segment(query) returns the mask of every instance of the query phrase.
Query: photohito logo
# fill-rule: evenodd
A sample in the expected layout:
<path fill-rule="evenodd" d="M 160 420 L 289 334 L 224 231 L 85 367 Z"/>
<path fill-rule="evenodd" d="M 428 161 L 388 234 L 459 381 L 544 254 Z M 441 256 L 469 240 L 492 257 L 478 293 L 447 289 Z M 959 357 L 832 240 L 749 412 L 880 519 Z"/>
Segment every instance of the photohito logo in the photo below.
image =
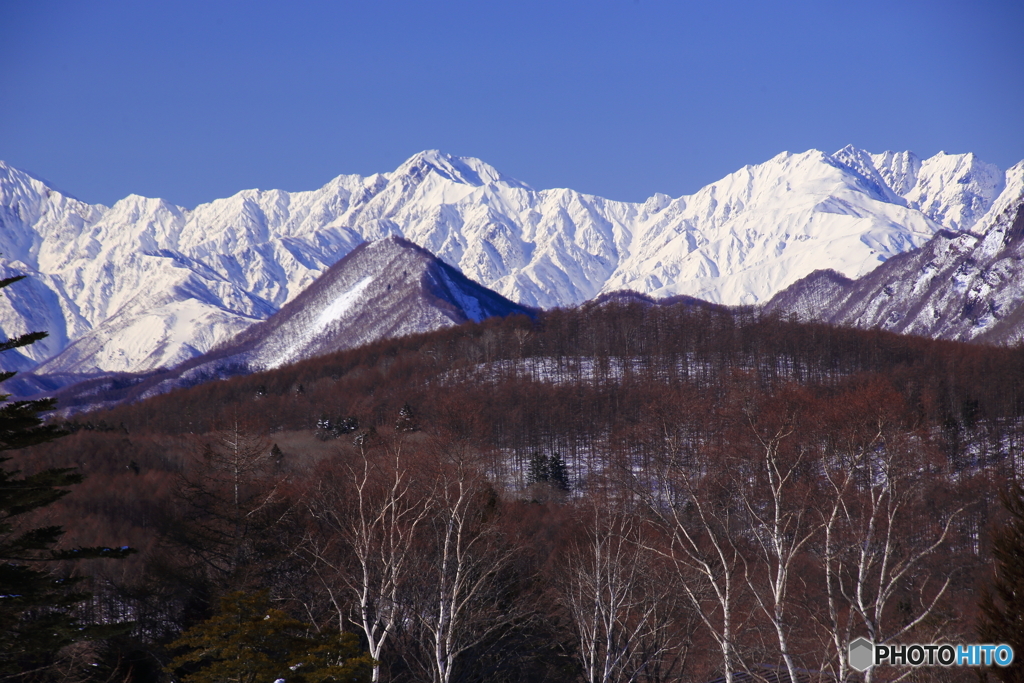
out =
<path fill-rule="evenodd" d="M 848 644 L 849 665 L 858 672 L 862 672 L 875 665 L 886 664 L 897 666 L 987 666 L 996 665 L 1004 667 L 1010 665 L 1014 659 L 1014 652 L 1011 646 L 1004 644 L 974 644 L 970 645 L 934 644 L 910 644 L 876 645 L 866 638 L 858 638 Z"/>

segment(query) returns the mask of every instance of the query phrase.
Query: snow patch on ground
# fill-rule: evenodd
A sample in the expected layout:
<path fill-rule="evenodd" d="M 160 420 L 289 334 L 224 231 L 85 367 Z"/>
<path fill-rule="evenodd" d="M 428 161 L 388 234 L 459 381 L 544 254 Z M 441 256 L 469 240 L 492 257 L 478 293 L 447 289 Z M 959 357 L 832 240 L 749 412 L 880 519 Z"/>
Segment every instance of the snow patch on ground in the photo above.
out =
<path fill-rule="evenodd" d="M 321 312 L 312 323 L 303 332 L 301 336 L 282 351 L 277 357 L 265 363 L 266 369 L 275 369 L 291 361 L 297 357 L 299 350 L 308 344 L 331 325 L 340 319 L 352 309 L 356 301 L 373 281 L 373 276 L 367 276 L 358 282 L 349 290 L 339 296 L 325 308 Z"/>

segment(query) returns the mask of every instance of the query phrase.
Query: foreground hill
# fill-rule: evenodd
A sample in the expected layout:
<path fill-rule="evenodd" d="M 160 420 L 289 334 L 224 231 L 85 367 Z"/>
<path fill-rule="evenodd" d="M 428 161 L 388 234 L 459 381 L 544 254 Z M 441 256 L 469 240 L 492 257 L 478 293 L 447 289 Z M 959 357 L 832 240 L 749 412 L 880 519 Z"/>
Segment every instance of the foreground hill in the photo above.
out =
<path fill-rule="evenodd" d="M 940 230 L 970 231 L 1009 187 L 1006 173 L 972 155 L 940 155 L 922 160 L 908 152 L 872 154 L 849 147 L 832 154 L 814 150 L 798 154 L 784 153 L 764 163 L 743 168 L 691 195 L 674 198 L 659 194 L 642 203 L 617 202 L 565 189 L 535 190 L 476 159 L 428 151 L 413 156 L 394 171 L 365 177 L 344 174 L 316 191 L 249 190 L 189 210 L 158 199 L 130 196 L 109 207 L 86 204 L 19 170 L 0 163 L 0 274 L 25 273 L 32 283 L 0 302 L 0 334 L 7 337 L 42 328 L 52 335 L 45 342 L 0 360 L 10 369 L 37 369 L 43 375 L 143 372 L 170 367 L 204 353 L 279 310 L 359 244 L 396 234 L 424 247 L 477 282 L 520 304 L 545 308 L 576 305 L 610 291 L 628 288 L 657 297 L 688 295 L 723 304 L 756 304 L 816 269 L 831 268 L 850 278 L 864 275 L 889 258 L 919 246 Z"/>
<path fill-rule="evenodd" d="M 1024 434 L 1024 351 L 787 320 L 755 310 L 737 311 L 690 300 L 667 303 L 625 293 L 572 309 L 490 319 L 374 343 L 79 416 L 64 424 L 73 436 L 14 456 L 21 470 L 79 465 L 87 481 L 53 505 L 49 523 L 67 523 L 69 542 L 92 546 L 100 539 L 141 549 L 113 574 L 97 576 L 89 618 L 125 620 L 125 635 L 108 643 L 107 662 L 146 662 L 157 672 L 176 653 L 167 643 L 215 609 L 217 595 L 267 590 L 277 606 L 325 631 L 371 629 L 355 620 L 363 594 L 399 608 L 393 640 L 380 651 L 382 682 L 431 678 L 423 669 L 437 650 L 429 629 L 439 595 L 463 569 L 473 578 L 467 617 L 451 628 L 476 644 L 456 657 L 460 681 L 586 681 L 580 636 L 592 624 L 596 601 L 629 592 L 618 623 L 639 623 L 657 613 L 653 627 L 620 647 L 630 676 L 660 665 L 667 679 L 706 681 L 765 662 L 777 667 L 789 651 L 794 665 L 845 680 L 845 632 L 869 619 L 882 638 L 902 632 L 909 642 L 967 642 L 975 636 L 977 585 L 991 575 L 989 534 L 998 519 L 998 490 L 1018 469 Z M 774 548 L 784 548 L 793 561 L 781 617 L 758 604 L 779 582 Z M 676 557 L 710 547 L 729 548 L 704 574 Z M 723 655 L 715 636 L 734 626 L 733 649 Z M 329 290 L 344 300 L 355 285 L 341 277 Z M 734 578 L 727 603 L 707 588 Z M 395 568 L 394 590 L 374 579 Z M 892 577 L 879 557 L 909 569 Z M 358 257 L 394 245 L 371 244 L 351 256 Z M 783 625 L 788 640 L 766 637 Z"/>
<path fill-rule="evenodd" d="M 174 380 L 164 380 L 154 391 L 162 391 L 173 385 L 191 385 L 207 379 L 270 369 L 381 340 L 428 332 L 468 322 L 478 323 L 493 316 L 524 315 L 532 318 L 537 312 L 512 302 L 470 280 L 423 249 L 403 239 L 392 237 L 371 243 L 364 243 L 328 270 L 301 294 L 266 321 L 256 324 L 208 354 L 180 367 Z"/>

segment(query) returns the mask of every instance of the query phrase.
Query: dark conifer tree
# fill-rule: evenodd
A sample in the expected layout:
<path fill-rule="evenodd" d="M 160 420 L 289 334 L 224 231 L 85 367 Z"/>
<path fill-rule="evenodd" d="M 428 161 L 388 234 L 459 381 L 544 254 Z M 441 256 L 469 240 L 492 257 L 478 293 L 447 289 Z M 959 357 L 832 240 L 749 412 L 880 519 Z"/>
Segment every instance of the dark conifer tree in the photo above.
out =
<path fill-rule="evenodd" d="M 538 451 L 531 456 L 529 467 L 529 477 L 531 482 L 540 483 L 547 483 L 550 479 L 549 460 L 543 453 Z"/>
<path fill-rule="evenodd" d="M 417 426 L 414 413 L 409 403 L 405 403 L 399 413 L 399 416 L 396 423 L 396 431 L 401 432 L 407 432 L 416 431 L 418 427 Z"/>
<path fill-rule="evenodd" d="M 280 447 L 275 443 L 271 449 L 270 456 L 275 470 L 280 470 L 283 464 L 284 458 L 284 454 Z"/>
<path fill-rule="evenodd" d="M 570 487 L 565 463 L 561 456 L 557 452 L 551 454 L 547 464 L 548 480 L 551 485 L 563 491 L 568 491 Z"/>
<path fill-rule="evenodd" d="M 62 526 L 23 528 L 19 523 L 25 515 L 53 503 L 69 493 L 65 487 L 80 483 L 83 477 L 71 468 L 48 469 L 29 476 L 20 476 L 20 471 L 2 467 L 11 457 L 0 457 L 0 674 L 16 675 L 43 669 L 61 647 L 80 640 L 101 637 L 112 630 L 80 624 L 71 609 L 90 595 L 75 588 L 81 578 L 64 578 L 53 573 L 51 567 L 56 561 L 123 557 L 133 551 L 127 548 L 92 547 L 58 551 L 54 548 L 63 534 Z M 0 452 L 16 450 L 50 441 L 66 434 L 53 425 L 44 424 L 40 415 L 54 408 L 54 399 L 8 401 L 10 394 L 0 394 Z M 46 337 L 46 332 L 32 332 L 0 343 L 0 352 L 26 346 Z M 0 290 L 24 278 L 20 276 L 0 280 Z M 0 372 L 0 382 L 10 379 L 15 372 Z"/>
<path fill-rule="evenodd" d="M 249 683 L 271 683 L 278 680 L 286 680 L 298 683 L 320 683 L 348 681 L 358 683 L 369 681 L 373 659 L 359 650 L 357 637 L 353 633 L 323 632 L 317 634 L 312 626 L 299 621 L 273 607 L 267 590 L 254 593 L 234 592 L 221 598 L 218 614 L 186 631 L 171 647 L 189 649 L 172 661 L 168 669 L 179 673 L 185 681 L 192 683 L 218 683 L 222 681 L 237 681 Z"/>
<path fill-rule="evenodd" d="M 531 456 L 529 467 L 529 478 L 531 483 L 547 483 L 560 490 L 569 491 L 569 485 L 565 462 L 557 452 L 547 457 L 542 452 L 538 451 Z"/>
<path fill-rule="evenodd" d="M 1009 490 L 1002 494 L 1003 505 L 1008 515 L 1007 523 L 996 532 L 993 541 L 994 575 L 991 587 L 984 588 L 981 598 L 978 633 L 982 642 L 1011 645 L 1017 655 L 1014 662 L 1008 668 L 992 667 L 990 672 L 997 680 L 1015 683 L 1024 683 L 1024 487 L 1014 480 Z"/>

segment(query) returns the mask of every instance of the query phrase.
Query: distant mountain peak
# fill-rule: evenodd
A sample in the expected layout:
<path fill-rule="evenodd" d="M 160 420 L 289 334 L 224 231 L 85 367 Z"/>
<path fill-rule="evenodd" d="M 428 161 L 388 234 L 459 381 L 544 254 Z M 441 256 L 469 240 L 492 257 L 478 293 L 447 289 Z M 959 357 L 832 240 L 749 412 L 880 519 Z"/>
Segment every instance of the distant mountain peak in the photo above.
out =
<path fill-rule="evenodd" d="M 1019 192 L 1017 201 L 1004 207 L 987 221 L 981 234 L 942 230 L 920 249 L 899 255 L 863 277 L 852 281 L 824 271 L 815 272 L 775 295 L 766 306 L 767 310 L 828 323 L 962 341 L 977 341 L 1013 345 L 1024 341 L 1024 226 L 1024 197 Z"/>
<path fill-rule="evenodd" d="M 437 150 L 425 150 L 412 156 L 389 175 L 393 178 L 408 177 L 418 181 L 433 173 L 447 181 L 477 187 L 497 183 L 513 187 L 529 187 L 524 184 L 499 172 L 497 169 L 474 157 L 462 157 L 450 155 Z"/>

